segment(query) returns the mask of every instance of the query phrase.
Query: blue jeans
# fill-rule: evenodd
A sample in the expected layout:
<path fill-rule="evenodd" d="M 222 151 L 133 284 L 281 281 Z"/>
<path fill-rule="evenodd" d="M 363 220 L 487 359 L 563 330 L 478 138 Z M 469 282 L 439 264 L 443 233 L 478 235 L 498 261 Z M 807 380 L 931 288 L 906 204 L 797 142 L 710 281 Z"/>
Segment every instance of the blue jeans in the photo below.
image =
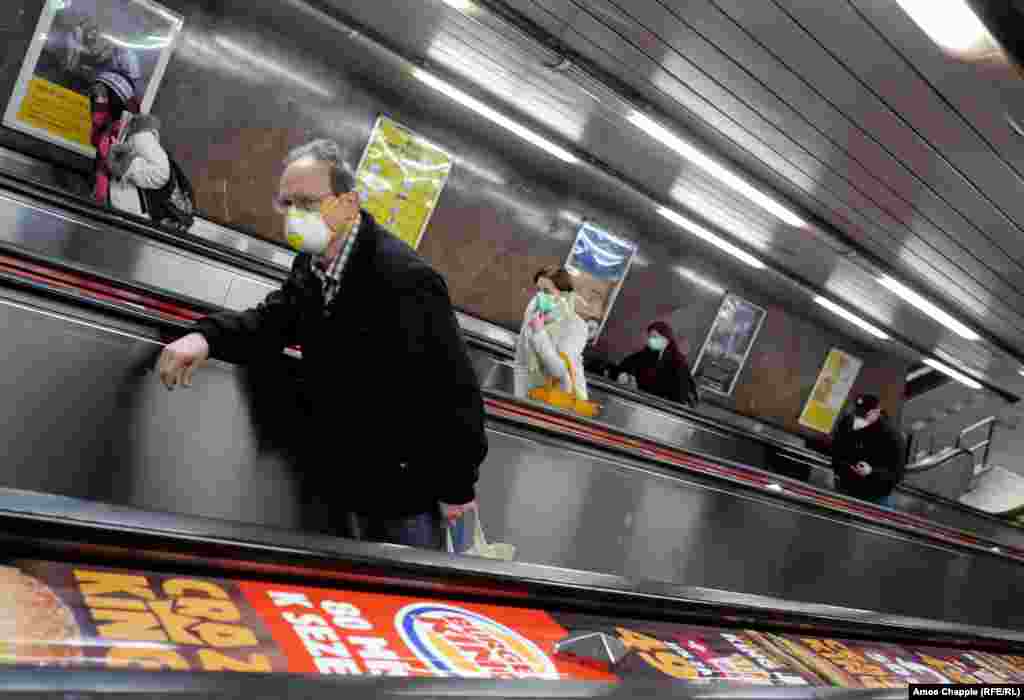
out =
<path fill-rule="evenodd" d="M 890 509 L 896 509 L 895 499 L 894 494 L 891 493 L 877 498 L 865 499 L 882 507 Z"/>
<path fill-rule="evenodd" d="M 403 517 L 391 518 L 349 513 L 347 518 L 350 538 L 364 541 L 397 544 L 435 550 L 445 550 L 444 534 L 439 507 L 431 511 Z"/>

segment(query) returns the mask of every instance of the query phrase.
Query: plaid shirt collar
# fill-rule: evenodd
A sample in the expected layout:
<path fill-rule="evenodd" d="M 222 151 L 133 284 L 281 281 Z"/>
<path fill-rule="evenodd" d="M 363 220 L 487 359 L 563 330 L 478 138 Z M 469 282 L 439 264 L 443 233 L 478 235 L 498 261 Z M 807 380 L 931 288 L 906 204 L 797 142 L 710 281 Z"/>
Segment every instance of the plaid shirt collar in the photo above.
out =
<path fill-rule="evenodd" d="M 363 219 L 361 214 L 351 229 L 343 248 L 333 260 L 328 260 L 323 256 L 314 256 L 312 267 L 313 274 L 323 283 L 324 301 L 325 307 L 331 303 L 338 293 L 344 271 L 354 249 L 358 233 Z"/>

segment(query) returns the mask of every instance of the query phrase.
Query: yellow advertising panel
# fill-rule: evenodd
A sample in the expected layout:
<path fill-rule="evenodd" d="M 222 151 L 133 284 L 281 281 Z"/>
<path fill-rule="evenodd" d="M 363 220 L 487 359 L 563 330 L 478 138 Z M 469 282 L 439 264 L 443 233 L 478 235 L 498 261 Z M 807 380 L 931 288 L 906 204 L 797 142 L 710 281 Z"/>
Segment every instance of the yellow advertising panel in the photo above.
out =
<path fill-rule="evenodd" d="M 863 364 L 862 360 L 833 348 L 828 355 L 811 394 L 804 408 L 799 420 L 800 425 L 824 433 L 831 433 Z"/>
<path fill-rule="evenodd" d="M 31 78 L 25 98 L 22 102 L 16 117 L 25 124 L 86 148 L 90 148 L 91 124 L 90 102 L 87 97 L 41 78 Z"/>
<path fill-rule="evenodd" d="M 387 117 L 381 116 L 376 123 L 356 174 L 356 186 L 364 208 L 384 227 L 414 248 L 418 247 L 451 171 L 453 161 L 448 153 Z"/>

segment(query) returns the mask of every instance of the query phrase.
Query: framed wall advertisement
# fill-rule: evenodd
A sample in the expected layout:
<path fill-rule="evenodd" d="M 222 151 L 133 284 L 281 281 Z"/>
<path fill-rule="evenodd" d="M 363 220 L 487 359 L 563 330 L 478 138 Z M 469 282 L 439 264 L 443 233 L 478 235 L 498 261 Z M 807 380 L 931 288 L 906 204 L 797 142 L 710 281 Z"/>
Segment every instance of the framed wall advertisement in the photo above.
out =
<path fill-rule="evenodd" d="M 578 299 L 577 312 L 587 322 L 590 342 L 594 342 L 603 330 L 615 301 L 630 269 L 637 250 L 636 244 L 618 237 L 588 222 L 584 222 L 580 227 L 565 264 L 566 268 L 573 277 Z"/>
<path fill-rule="evenodd" d="M 693 375 L 698 386 L 722 395 L 730 396 L 752 348 L 766 316 L 766 310 L 732 294 L 727 294 L 721 304 L 715 319 L 693 367 Z"/>
<path fill-rule="evenodd" d="M 407 128 L 385 116 L 378 116 L 356 172 L 356 188 L 364 207 L 380 224 L 414 248 L 418 247 L 450 174 L 454 162 L 450 154 Z"/>
<path fill-rule="evenodd" d="M 819 374 L 816 382 L 799 419 L 799 425 L 827 434 L 831 433 L 863 364 L 861 360 L 837 349 L 831 349 Z"/>
<path fill-rule="evenodd" d="M 91 117 L 89 91 L 98 74 L 105 71 L 117 72 L 132 82 L 142 112 L 148 111 L 154 99 L 182 28 L 183 18 L 151 0 L 47 0 L 4 115 L 4 125 L 89 157 L 96 155 L 91 140 Z"/>

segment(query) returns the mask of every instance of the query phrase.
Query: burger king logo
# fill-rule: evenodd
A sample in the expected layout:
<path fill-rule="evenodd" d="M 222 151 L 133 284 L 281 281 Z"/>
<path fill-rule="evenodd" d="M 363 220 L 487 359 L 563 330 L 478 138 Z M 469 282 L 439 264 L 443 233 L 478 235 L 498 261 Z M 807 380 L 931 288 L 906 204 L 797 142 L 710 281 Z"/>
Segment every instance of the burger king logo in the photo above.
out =
<path fill-rule="evenodd" d="M 417 603 L 406 606 L 396 613 L 396 627 L 403 640 L 422 662 L 439 676 L 498 679 L 540 679 L 559 680 L 559 674 L 554 664 L 539 647 L 513 630 L 480 614 L 442 604 Z"/>

